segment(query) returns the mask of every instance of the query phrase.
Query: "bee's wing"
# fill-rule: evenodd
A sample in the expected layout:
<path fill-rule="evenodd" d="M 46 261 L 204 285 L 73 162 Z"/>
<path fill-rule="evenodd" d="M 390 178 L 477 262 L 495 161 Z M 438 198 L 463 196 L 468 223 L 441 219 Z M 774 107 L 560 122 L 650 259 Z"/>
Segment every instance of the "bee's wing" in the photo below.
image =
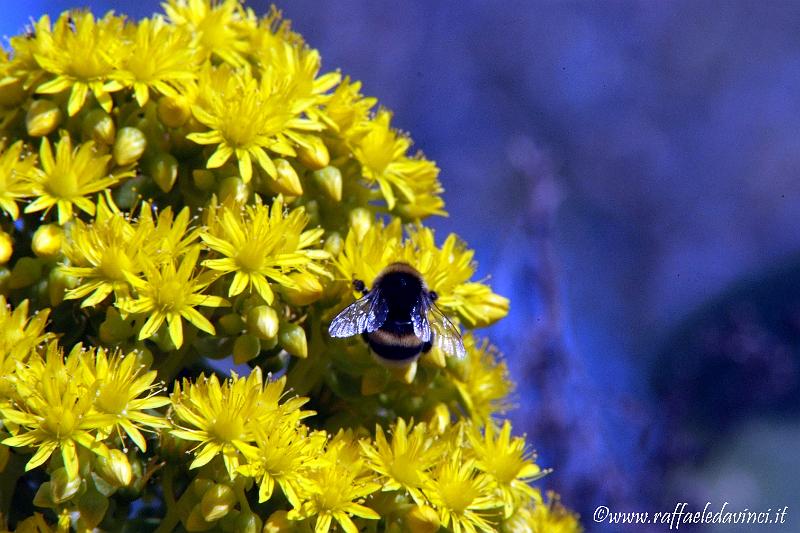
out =
<path fill-rule="evenodd" d="M 433 303 L 426 295 L 422 295 L 418 301 L 411 314 L 411 319 L 415 335 L 424 342 L 427 342 L 431 340 L 431 329 L 428 317 L 429 310 Z"/>
<path fill-rule="evenodd" d="M 366 332 L 372 332 L 380 328 L 385 321 L 388 313 L 388 308 L 385 300 L 377 290 L 372 290 L 368 294 L 357 300 L 339 313 L 332 321 L 329 327 L 329 333 L 331 337 L 347 337 Z"/>
<path fill-rule="evenodd" d="M 441 311 L 431 300 L 428 306 L 431 318 L 430 325 L 433 335 L 433 344 L 446 354 L 462 359 L 466 356 L 466 351 L 459 330 Z"/>

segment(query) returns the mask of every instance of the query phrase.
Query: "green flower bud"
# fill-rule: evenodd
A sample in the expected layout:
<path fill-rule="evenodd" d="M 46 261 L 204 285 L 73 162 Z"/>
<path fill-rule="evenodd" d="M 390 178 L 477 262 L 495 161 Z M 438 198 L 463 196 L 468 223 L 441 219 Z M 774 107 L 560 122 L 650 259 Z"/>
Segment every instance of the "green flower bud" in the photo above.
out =
<path fill-rule="evenodd" d="M 187 99 L 182 96 L 179 95 L 175 96 L 164 96 L 159 99 L 157 108 L 158 116 L 162 123 L 167 126 L 172 128 L 176 128 L 184 125 L 191 116 L 191 108 Z"/>
<path fill-rule="evenodd" d="M 109 457 L 105 458 L 101 456 L 97 456 L 95 460 L 95 472 L 105 481 L 117 488 L 130 485 L 133 477 L 133 473 L 131 465 L 125 453 L 117 449 L 112 449 L 109 453 Z"/>
<path fill-rule="evenodd" d="M 64 238 L 64 231 L 60 226 L 53 224 L 47 224 L 38 227 L 33 236 L 31 246 L 34 253 L 39 257 L 47 259 L 52 259 L 56 257 L 60 254 Z"/>
<path fill-rule="evenodd" d="M 341 235 L 337 232 L 331 232 L 325 240 L 323 247 L 332 257 L 337 257 L 341 252 L 343 248 L 344 241 Z"/>
<path fill-rule="evenodd" d="M 121 166 L 130 164 L 138 161 L 145 151 L 147 143 L 146 137 L 142 131 L 136 128 L 130 127 L 125 127 L 120 129 L 113 147 L 113 156 L 115 163 Z"/>
<path fill-rule="evenodd" d="M 48 281 L 47 285 L 49 301 L 53 307 L 57 306 L 63 301 L 66 290 L 73 288 L 77 285 L 77 279 L 64 273 L 60 268 L 53 268 L 48 275 Z"/>
<path fill-rule="evenodd" d="M 415 505 L 405 517 L 406 524 L 410 533 L 433 533 L 439 530 L 440 524 L 440 520 L 437 512 L 432 508 L 426 505 Z"/>
<path fill-rule="evenodd" d="M 233 359 L 235 364 L 243 364 L 253 359 L 259 355 L 261 348 L 260 340 L 255 335 L 245 334 L 238 337 L 234 343 L 233 352 Z"/>
<path fill-rule="evenodd" d="M 273 339 L 278 335 L 279 325 L 279 320 L 278 315 L 274 308 L 266 305 L 260 305 L 250 309 L 247 313 L 247 326 L 250 333 L 261 339 L 268 340 Z"/>
<path fill-rule="evenodd" d="M 281 158 L 277 158 L 273 160 L 277 170 L 277 177 L 269 184 L 275 192 L 293 196 L 299 196 L 303 194 L 303 189 L 298 174 L 292 165 L 285 159 Z"/>
<path fill-rule="evenodd" d="M 62 118 L 61 110 L 52 101 L 45 99 L 39 99 L 33 101 L 26 115 L 25 123 L 28 134 L 33 137 L 39 137 L 47 135 L 56 129 L 60 123 Z"/>
<path fill-rule="evenodd" d="M 168 153 L 162 152 L 151 158 L 148 158 L 146 171 L 152 178 L 158 186 L 164 192 L 169 192 L 172 188 L 177 180 L 179 163 L 175 157 Z"/>
<path fill-rule="evenodd" d="M 288 517 L 288 512 L 284 510 L 279 510 L 272 513 L 268 518 L 265 524 L 264 523 L 263 533 L 288 533 L 294 530 L 294 523 Z"/>
<path fill-rule="evenodd" d="M 104 518 L 109 506 L 109 500 L 94 488 L 89 488 L 85 493 L 81 495 L 77 502 L 77 508 L 80 514 L 79 524 L 89 530 L 94 529 Z"/>
<path fill-rule="evenodd" d="M 11 236 L 6 232 L 0 231 L 0 264 L 4 264 L 8 262 L 11 257 L 13 253 L 13 240 Z"/>
<path fill-rule="evenodd" d="M 289 278 L 295 283 L 295 287 L 288 287 L 282 286 L 281 290 L 285 300 L 292 305 L 299 306 L 303 306 L 308 305 L 320 299 L 323 294 L 323 287 L 319 280 L 315 275 L 305 272 L 297 272 L 289 275 Z"/>
<path fill-rule="evenodd" d="M 196 495 L 198 499 L 202 498 L 205 493 L 216 484 L 211 480 L 206 478 L 197 477 L 191 482 L 191 486 L 192 492 Z"/>
<path fill-rule="evenodd" d="M 327 166 L 313 172 L 312 175 L 315 181 L 329 198 L 337 202 L 341 201 L 342 195 L 342 186 L 343 184 L 341 171 L 336 166 Z"/>
<path fill-rule="evenodd" d="M 110 145 L 114 144 L 116 133 L 116 126 L 113 119 L 107 112 L 102 109 L 95 109 L 86 114 L 81 125 L 81 132 L 84 140 L 90 140 L 101 145 Z"/>
<path fill-rule="evenodd" d="M 38 488 L 33 500 L 33 504 L 38 507 L 45 508 L 55 508 L 56 504 L 52 499 L 51 486 L 51 482 L 43 482 Z"/>
<path fill-rule="evenodd" d="M 109 307 L 106 313 L 106 319 L 99 325 L 99 336 L 101 341 L 105 344 L 117 344 L 129 338 L 134 333 L 132 324 L 122 319 L 117 309 L 113 307 Z"/>
<path fill-rule="evenodd" d="M 281 326 L 278 336 L 280 344 L 287 352 L 296 357 L 302 358 L 306 358 L 308 354 L 307 340 L 305 330 L 300 326 L 294 323 L 285 322 Z"/>
<path fill-rule="evenodd" d="M 211 529 L 215 525 L 211 522 L 206 521 L 199 506 L 199 505 L 193 508 L 185 522 L 185 526 L 186 530 L 191 532 L 198 531 L 205 531 Z"/>
<path fill-rule="evenodd" d="M 250 190 L 247 184 L 239 177 L 235 176 L 231 176 L 221 181 L 218 188 L 218 196 L 222 202 L 231 197 L 236 202 L 242 204 L 246 202 L 250 194 Z"/>
<path fill-rule="evenodd" d="M 201 500 L 199 508 L 205 521 L 210 522 L 216 521 L 228 514 L 236 502 L 236 497 L 234 491 L 230 486 L 222 484 L 216 484 L 207 491 L 206 491 Z"/>
<path fill-rule="evenodd" d="M 24 83 L 22 79 L 17 79 L 9 77 L 4 80 L 0 80 L 0 106 L 9 107 L 17 107 L 24 101 L 27 94 L 24 88 Z"/>
<path fill-rule="evenodd" d="M 373 221 L 373 215 L 368 209 L 360 207 L 350 211 L 349 216 L 349 225 L 355 232 L 359 242 L 369 230 L 371 228 Z"/>
<path fill-rule="evenodd" d="M 309 146 L 299 146 L 297 149 L 298 159 L 303 165 L 312 170 L 317 170 L 327 166 L 330 161 L 329 151 L 323 141 L 318 137 L 314 137 L 310 139 Z"/>
<path fill-rule="evenodd" d="M 8 282 L 10 288 L 17 289 L 27 287 L 35 283 L 41 279 L 42 273 L 42 264 L 41 260 L 31 257 L 21 257 L 15 264 L 13 268 Z"/>
<path fill-rule="evenodd" d="M 212 189 L 216 182 L 216 178 L 213 171 L 206 169 L 196 169 L 192 171 L 192 176 L 193 182 L 197 188 L 203 191 L 207 191 Z"/>
<path fill-rule="evenodd" d="M 61 467 L 53 471 L 50 480 L 50 498 L 54 503 L 58 504 L 68 500 L 74 496 L 81 487 L 82 479 L 79 475 L 71 479 L 70 478 L 65 467 Z"/>
<path fill-rule="evenodd" d="M 218 323 L 221 329 L 221 333 L 228 335 L 237 335 L 244 329 L 245 323 L 241 316 L 237 313 L 229 313 L 219 318 Z"/>
<path fill-rule="evenodd" d="M 238 514 L 233 530 L 239 533 L 261 533 L 262 529 L 262 521 L 256 514 L 250 511 L 244 511 Z"/>

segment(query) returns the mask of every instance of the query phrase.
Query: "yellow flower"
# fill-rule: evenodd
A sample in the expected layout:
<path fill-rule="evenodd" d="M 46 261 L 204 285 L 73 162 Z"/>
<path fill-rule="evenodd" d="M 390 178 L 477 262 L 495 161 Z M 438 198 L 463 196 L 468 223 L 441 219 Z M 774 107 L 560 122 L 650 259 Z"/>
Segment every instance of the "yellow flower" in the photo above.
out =
<path fill-rule="evenodd" d="M 370 111 L 377 103 L 377 99 L 372 97 L 364 97 L 361 93 L 361 81 L 352 81 L 346 77 L 337 87 L 329 99 L 325 102 L 324 108 L 327 116 L 332 122 L 331 127 L 348 143 L 353 144 L 369 131 L 369 123 L 368 119 Z"/>
<path fill-rule="evenodd" d="M 118 60 L 119 68 L 110 77 L 117 82 L 114 87 L 132 87 L 137 102 L 142 108 L 148 101 L 152 90 L 171 96 L 177 95 L 176 85 L 194 80 L 199 58 L 190 43 L 191 39 L 189 34 L 165 23 L 163 18 L 157 16 L 152 19 L 145 19 L 137 24 L 125 24 L 125 39 L 130 41 L 130 45 L 126 48 L 126 54 Z"/>
<path fill-rule="evenodd" d="M 0 142 L 0 208 L 7 212 L 14 221 L 19 217 L 19 211 L 16 201 L 20 198 L 24 198 L 31 195 L 30 184 L 25 177 L 30 174 L 35 161 L 35 156 L 21 157 L 24 145 L 22 141 L 18 141 L 3 151 L 2 144 Z"/>
<path fill-rule="evenodd" d="M 501 492 L 505 510 L 505 516 L 509 517 L 517 507 L 534 496 L 534 489 L 528 484 L 546 474 L 534 461 L 535 457 L 531 452 L 527 452 L 524 438 L 518 437 L 511 439 L 511 423 L 506 419 L 498 435 L 493 423 L 486 424 L 482 439 L 476 425 L 470 425 L 469 438 L 477 458 L 476 464 L 479 469 L 487 474 Z"/>
<path fill-rule="evenodd" d="M 55 342 L 51 342 L 48 346 L 44 357 L 32 357 L 27 365 L 16 372 L 15 379 L 19 397 L 13 406 L 0 408 L 4 424 L 12 423 L 20 427 L 18 433 L 4 440 L 3 444 L 16 447 L 36 447 L 37 451 L 26 465 L 26 471 L 43 464 L 56 450 L 60 450 L 69 479 L 76 479 L 79 470 L 77 444 L 82 446 L 104 457 L 108 458 L 108 448 L 96 438 L 98 431 L 107 425 L 107 417 L 93 416 L 94 391 L 81 380 L 74 378 L 78 373 L 79 357 L 69 357 L 65 360 L 61 351 Z"/>
<path fill-rule="evenodd" d="M 95 392 L 94 407 L 99 414 L 108 416 L 112 426 L 103 428 L 102 434 L 108 434 L 115 428 L 121 428 L 142 451 L 146 451 L 146 442 L 140 430 L 145 428 L 152 429 L 169 427 L 164 418 L 143 411 L 158 408 L 170 403 L 169 398 L 157 395 L 160 386 L 154 383 L 157 372 L 146 370 L 136 352 L 131 352 L 124 356 L 118 352 L 109 356 L 106 349 L 99 347 L 80 353 L 82 379 Z"/>
<path fill-rule="evenodd" d="M 170 21 L 177 27 L 187 31 L 192 35 L 194 45 L 200 48 L 204 53 L 205 58 L 215 55 L 224 61 L 236 67 L 244 67 L 248 64 L 244 55 L 248 48 L 247 42 L 242 38 L 248 23 L 246 13 L 238 0 L 211 1 L 207 0 L 168 0 L 162 5 Z"/>
<path fill-rule="evenodd" d="M 202 263 L 207 268 L 227 274 L 234 273 L 229 290 L 229 296 L 239 295 L 247 288 L 252 288 L 270 305 L 274 299 L 274 293 L 270 286 L 270 281 L 292 289 L 299 288 L 288 274 L 293 272 L 312 273 L 318 276 L 325 276 L 328 272 L 317 263 L 328 258 L 328 253 L 320 249 L 311 247 L 319 244 L 323 229 L 304 230 L 309 220 L 303 208 L 297 208 L 284 215 L 282 198 L 277 197 L 270 208 L 256 200 L 256 205 L 243 207 L 225 205 L 216 213 L 210 213 L 210 231 L 204 231 L 201 235 L 202 240 L 213 250 L 224 256 L 224 258 L 207 260 Z"/>
<path fill-rule="evenodd" d="M 123 33 L 123 19 L 110 13 L 97 22 L 90 12 L 72 11 L 61 15 L 51 30 L 49 17 L 44 16 L 35 25 L 34 57 L 43 70 L 54 75 L 54 79 L 39 85 L 36 90 L 38 93 L 55 94 L 71 88 L 68 106 L 68 114 L 73 117 L 83 106 L 89 91 L 93 93 L 98 102 L 107 112 L 111 110 L 113 103 L 110 93 L 114 88 L 105 85 L 114 69 L 114 62 L 120 54 L 122 46 L 121 37 Z"/>
<path fill-rule="evenodd" d="M 4 295 L 0 295 L 0 405 L 4 404 L 7 398 L 14 397 L 16 393 L 15 388 L 10 379 L 20 363 L 24 363 L 35 347 L 53 337 L 52 333 L 45 332 L 46 325 L 50 310 L 46 309 L 40 311 L 31 317 L 28 316 L 29 306 L 29 300 L 24 300 L 12 311 Z"/>
<path fill-rule="evenodd" d="M 362 238 L 352 227 L 346 238 L 342 253 L 333 262 L 343 280 L 361 279 L 369 284 L 385 266 L 394 262 L 404 262 L 413 266 L 422 274 L 430 289 L 438 294 L 437 306 L 450 315 L 456 313 L 468 328 L 487 326 L 506 315 L 509 300 L 492 292 L 490 288 L 481 283 L 468 281 L 475 272 L 476 266 L 473 260 L 474 251 L 470 250 L 453 233 L 447 237 L 441 248 L 436 247 L 433 230 L 423 226 L 408 228 L 408 239 L 403 240 L 402 228 L 398 219 L 385 226 L 381 223 L 372 224 Z"/>
<path fill-rule="evenodd" d="M 513 391 L 513 384 L 510 379 L 508 369 L 504 361 L 500 360 L 497 349 L 485 340 L 479 345 L 471 334 L 467 334 L 463 338 L 467 354 L 464 364 L 454 373 L 453 382 L 459 392 L 464 405 L 474 421 L 480 424 L 490 424 L 493 414 L 506 412 L 511 406 L 507 399 L 508 395 Z"/>
<path fill-rule="evenodd" d="M 314 533 L 328 533 L 334 519 L 346 533 L 358 533 L 359 529 L 350 517 L 355 516 L 368 519 L 380 519 L 380 514 L 362 504 L 363 498 L 380 489 L 380 485 L 372 481 L 372 477 L 364 467 L 359 457 L 359 446 L 343 432 L 329 443 L 326 451 L 321 457 L 316 467 L 310 470 L 302 482 L 298 495 L 302 501 L 301 505 L 289 512 L 289 518 L 295 520 L 316 517 Z"/>
<path fill-rule="evenodd" d="M 274 69 L 265 70 L 260 81 L 254 78 L 248 70 L 235 71 L 225 65 L 214 70 L 206 69 L 201 73 L 199 91 L 202 96 L 192 110 L 197 120 L 209 128 L 208 132 L 187 134 L 188 139 L 202 145 L 217 145 L 216 151 L 207 160 L 207 168 L 218 168 L 224 164 L 234 155 L 238 161 L 239 171 L 243 181 L 249 182 L 252 176 L 252 159 L 274 180 L 277 176 L 277 168 L 266 150 L 284 156 L 296 156 L 294 145 L 309 146 L 308 132 L 322 130 L 322 124 L 301 115 L 312 102 L 296 98 L 289 83 Z"/>
<path fill-rule="evenodd" d="M 146 252 L 146 245 L 152 242 L 153 230 L 152 221 L 146 216 L 149 212 L 149 207 L 145 202 L 141 205 L 139 222 L 134 224 L 121 213 L 110 198 L 106 199 L 101 196 L 97 202 L 97 214 L 93 224 L 87 224 L 78 219 L 69 230 L 65 254 L 71 265 L 60 267 L 65 274 L 80 278 L 80 285 L 66 293 L 66 299 L 85 298 L 80 307 L 90 307 L 99 304 L 113 291 L 117 299 L 129 297 L 130 289 L 126 275 L 136 275 L 141 272 L 143 256 Z"/>
<path fill-rule="evenodd" d="M 428 477 L 428 471 L 442 455 L 443 450 L 435 442 L 424 422 L 413 426 L 410 431 L 405 421 L 401 417 L 393 428 L 391 445 L 388 443 L 382 428 L 377 425 L 374 445 L 365 441 L 360 442 L 363 453 L 372 469 L 386 478 L 382 482 L 384 491 L 406 489 L 417 504 L 423 505 L 425 500 L 421 490 Z"/>
<path fill-rule="evenodd" d="M 258 424 L 253 428 L 257 451 L 245 452 L 248 457 L 248 464 L 240 467 L 240 472 L 250 477 L 257 478 L 259 485 L 259 502 L 267 501 L 272 496 L 276 482 L 289 502 L 296 507 L 300 505 L 297 490 L 305 473 L 315 464 L 324 447 L 327 436 L 325 432 L 317 431 L 309 433 L 308 428 L 297 421 L 297 415 L 272 418 L 268 424 Z"/>
<path fill-rule="evenodd" d="M 453 442 L 446 456 L 433 473 L 423 492 L 439 514 L 442 526 L 450 528 L 454 533 L 488 531 L 494 530 L 482 515 L 481 511 L 498 507 L 503 504 L 491 496 L 491 481 L 485 474 L 476 470 L 474 460 L 463 460 L 459 442 Z"/>
<path fill-rule="evenodd" d="M 434 185 L 435 190 L 441 190 L 436 177 L 439 171 L 433 162 L 420 158 L 409 158 L 406 154 L 411 144 L 410 140 L 390 127 L 391 113 L 385 110 L 380 110 L 374 119 L 369 123 L 365 135 L 353 146 L 353 154 L 361 165 L 363 177 L 371 184 L 377 183 L 389 209 L 393 210 L 398 200 L 395 191 L 399 194 L 402 202 L 412 204 L 416 201 L 416 194 L 412 183 L 419 180 Z M 431 174 L 434 179 L 430 180 Z"/>
<path fill-rule="evenodd" d="M 91 215 L 95 214 L 95 204 L 86 196 L 114 185 L 124 177 L 132 176 L 134 172 L 130 170 L 113 173 L 106 172 L 111 155 L 100 155 L 95 151 L 93 142 L 84 143 L 73 150 L 70 135 L 65 135 L 57 142 L 55 159 L 48 139 L 43 137 L 40 152 L 40 168 L 34 168 L 29 176 L 31 181 L 31 195 L 39 197 L 25 208 L 25 213 L 48 211 L 55 205 L 58 209 L 58 222 L 61 226 L 73 218 L 73 206 Z"/>
<path fill-rule="evenodd" d="M 167 322 L 169 335 L 176 347 L 180 348 L 183 343 L 183 332 L 182 319 L 186 319 L 195 326 L 211 335 L 216 334 L 212 323 L 194 308 L 197 306 L 218 307 L 229 305 L 223 298 L 202 293 L 214 279 L 208 272 L 195 277 L 194 272 L 200 250 L 198 245 L 187 252 L 178 265 L 177 259 L 157 265 L 144 261 L 142 263 L 144 279 L 125 273 L 127 279 L 136 292 L 136 297 L 116 302 L 116 306 L 125 313 L 149 315 L 139 333 L 139 340 L 148 338 L 155 334 L 165 321 Z"/>
<path fill-rule="evenodd" d="M 300 418 L 307 416 L 311 413 L 298 410 L 308 400 L 304 398 L 293 398 L 279 405 L 286 379 L 282 378 L 265 384 L 260 370 L 257 366 L 247 378 L 241 378 L 232 373 L 232 377 L 221 384 L 215 374 L 210 377 L 202 375 L 194 383 L 184 380 L 181 388 L 178 383 L 171 397 L 176 419 L 185 425 L 177 425 L 171 432 L 175 437 L 199 443 L 195 449 L 195 458 L 189 468 L 195 468 L 205 465 L 220 453 L 230 476 L 235 476 L 240 463 L 240 453 L 247 453 L 250 458 L 259 452 L 253 445 L 255 428 L 267 425 L 274 419 L 292 416 Z"/>
<path fill-rule="evenodd" d="M 504 533 L 581 533 L 583 529 L 576 514 L 571 512 L 562 505 L 558 496 L 553 491 L 548 491 L 546 501 L 542 496 L 540 490 L 535 489 L 534 504 L 521 508 L 512 516 L 503 522 L 501 530 Z"/>

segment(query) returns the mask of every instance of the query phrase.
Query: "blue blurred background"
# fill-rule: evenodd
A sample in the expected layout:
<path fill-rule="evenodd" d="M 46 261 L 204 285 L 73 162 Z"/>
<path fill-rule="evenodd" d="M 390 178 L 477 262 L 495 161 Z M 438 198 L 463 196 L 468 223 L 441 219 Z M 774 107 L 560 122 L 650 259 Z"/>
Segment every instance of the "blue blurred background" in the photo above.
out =
<path fill-rule="evenodd" d="M 800 486 L 800 101 L 800 4 L 792 1 L 553 2 L 549 1 L 292 1 L 280 6 L 311 45 L 320 50 L 326 66 L 364 81 L 364 91 L 395 112 L 395 125 L 412 133 L 418 147 L 440 164 L 450 218 L 431 221 L 440 233 L 456 231 L 477 250 L 480 276 L 491 275 L 495 290 L 512 298 L 512 314 L 488 332 L 505 353 L 519 385 L 513 419 L 536 447 L 542 464 L 556 468 L 545 484 L 559 491 L 590 531 L 624 531 L 621 527 L 593 523 L 592 514 L 599 504 L 616 511 L 670 511 L 681 501 L 691 510 L 714 509 L 767 511 L 789 506 L 786 525 L 769 531 L 800 531 L 797 503 Z M 1 0 L 0 35 L 20 34 L 29 18 L 81 5 L 100 13 L 110 9 L 138 18 L 161 10 L 156 0 Z M 746 531 L 750 526 L 682 527 L 683 531 Z M 248 4 L 263 14 L 269 4 L 259 1 Z M 667 528 L 635 526 L 630 531 L 663 531 Z"/>

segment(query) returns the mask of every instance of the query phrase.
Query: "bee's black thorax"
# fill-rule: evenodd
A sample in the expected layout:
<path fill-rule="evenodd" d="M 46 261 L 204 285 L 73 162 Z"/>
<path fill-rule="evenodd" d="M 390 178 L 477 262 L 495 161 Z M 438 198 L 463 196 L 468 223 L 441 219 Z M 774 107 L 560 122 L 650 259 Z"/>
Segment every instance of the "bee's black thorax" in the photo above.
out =
<path fill-rule="evenodd" d="M 375 286 L 380 292 L 382 298 L 386 301 L 388 309 L 387 321 L 395 321 L 408 322 L 411 318 L 411 314 L 418 303 L 425 288 L 420 277 L 409 272 L 401 271 L 388 271 L 376 281 Z"/>

